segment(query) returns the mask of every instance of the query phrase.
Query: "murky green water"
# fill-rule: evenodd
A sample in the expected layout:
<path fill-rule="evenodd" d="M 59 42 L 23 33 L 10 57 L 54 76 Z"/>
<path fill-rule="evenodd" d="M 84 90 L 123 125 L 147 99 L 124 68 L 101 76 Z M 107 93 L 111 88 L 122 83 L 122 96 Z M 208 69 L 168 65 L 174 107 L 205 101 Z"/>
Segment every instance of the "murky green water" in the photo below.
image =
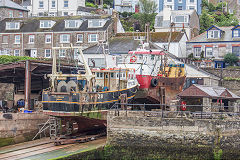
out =
<path fill-rule="evenodd" d="M 219 148 L 211 149 L 213 148 L 199 147 L 195 148 L 188 146 L 176 147 L 172 146 L 164 147 L 158 148 L 160 147 L 132 147 L 106 146 L 106 147 L 91 151 L 83 153 L 66 158 L 64 159 L 84 159 L 88 160 L 95 159 L 107 159 L 111 160 L 116 159 L 156 159 L 165 160 L 176 159 L 180 160 L 184 159 L 189 160 L 193 160 L 216 159 L 214 160 L 223 159 L 240 159 L 240 156 L 238 152 L 232 151 L 225 151 Z"/>

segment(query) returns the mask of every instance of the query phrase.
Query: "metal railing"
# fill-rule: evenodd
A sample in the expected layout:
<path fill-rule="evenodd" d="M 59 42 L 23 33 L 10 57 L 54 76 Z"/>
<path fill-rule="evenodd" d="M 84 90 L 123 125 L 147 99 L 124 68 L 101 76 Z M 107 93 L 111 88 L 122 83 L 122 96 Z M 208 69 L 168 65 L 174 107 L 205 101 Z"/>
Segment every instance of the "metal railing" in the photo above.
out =
<path fill-rule="evenodd" d="M 172 118 L 181 118 L 202 119 L 239 119 L 240 121 L 240 106 L 214 106 L 192 105 L 185 105 L 184 107 L 180 105 L 169 105 L 171 106 L 164 104 L 135 104 L 119 103 L 115 103 L 110 109 L 110 110 L 115 111 L 115 116 L 119 116 L 120 115 L 120 111 L 124 111 L 126 116 L 128 116 L 130 112 L 131 111 L 142 112 L 143 117 L 144 116 L 151 117 Z"/>

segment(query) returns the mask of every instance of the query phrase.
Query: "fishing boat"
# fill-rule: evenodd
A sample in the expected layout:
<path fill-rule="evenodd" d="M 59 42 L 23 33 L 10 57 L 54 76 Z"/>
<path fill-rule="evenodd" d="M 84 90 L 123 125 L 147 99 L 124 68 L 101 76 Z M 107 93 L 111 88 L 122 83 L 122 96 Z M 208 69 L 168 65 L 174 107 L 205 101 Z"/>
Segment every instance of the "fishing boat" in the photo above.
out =
<path fill-rule="evenodd" d="M 47 76 L 50 77 L 51 85 L 50 89 L 44 90 L 42 104 L 43 102 L 43 112 L 49 115 L 60 116 L 79 116 L 84 115 L 87 113 L 108 110 L 115 102 L 119 101 L 119 97 L 124 94 L 127 101 L 131 100 L 136 94 L 139 85 L 136 79 L 135 70 L 130 68 L 96 68 L 90 69 L 85 60 L 82 52 L 81 48 L 77 47 L 71 47 L 72 49 L 76 49 L 80 56 L 83 61 L 85 72 L 80 71 L 76 74 L 62 74 L 59 70 L 57 73 L 56 58 L 56 49 L 64 49 L 64 47 L 59 48 L 55 46 L 53 53 L 53 59 L 52 74 Z M 67 46 L 66 49 L 70 49 Z"/>
<path fill-rule="evenodd" d="M 153 103 L 170 104 L 173 99 L 174 101 L 177 97 L 175 96 L 182 91 L 185 81 L 186 76 L 185 75 L 185 66 L 181 63 L 177 63 L 172 60 L 167 58 L 168 51 L 164 50 L 147 50 L 142 47 L 134 51 L 129 51 L 128 55 L 125 59 L 123 63 L 118 66 L 123 66 L 133 68 L 135 68 L 136 72 L 136 76 L 139 84 L 140 84 L 139 90 L 135 98 L 139 102 L 144 102 L 149 101 L 149 103 Z"/>

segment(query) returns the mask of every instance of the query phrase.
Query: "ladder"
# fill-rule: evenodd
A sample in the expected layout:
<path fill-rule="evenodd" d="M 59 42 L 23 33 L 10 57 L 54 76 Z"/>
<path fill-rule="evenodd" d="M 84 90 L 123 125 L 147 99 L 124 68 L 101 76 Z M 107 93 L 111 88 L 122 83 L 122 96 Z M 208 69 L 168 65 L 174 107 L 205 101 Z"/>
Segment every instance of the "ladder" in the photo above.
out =
<path fill-rule="evenodd" d="M 50 139 L 54 138 L 53 139 L 57 136 L 58 125 L 58 121 L 56 117 L 50 116 L 49 120 L 49 124 L 50 130 L 49 131 L 50 135 Z"/>
<path fill-rule="evenodd" d="M 49 131 L 50 137 L 51 139 L 56 137 L 57 136 L 58 126 L 58 119 L 52 116 L 49 117 L 49 118 L 43 125 L 39 130 L 37 134 L 36 134 L 32 140 L 33 140 L 39 135 L 41 139 L 41 133 L 48 129 L 49 127 Z M 41 125 L 43 124 L 39 124 L 39 126 Z"/>

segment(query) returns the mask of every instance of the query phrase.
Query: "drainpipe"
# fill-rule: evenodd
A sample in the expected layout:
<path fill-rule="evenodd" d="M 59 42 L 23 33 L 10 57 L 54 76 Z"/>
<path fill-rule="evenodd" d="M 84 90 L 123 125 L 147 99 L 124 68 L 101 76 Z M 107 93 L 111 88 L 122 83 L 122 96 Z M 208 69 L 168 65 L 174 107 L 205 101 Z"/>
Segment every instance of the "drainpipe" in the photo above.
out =
<path fill-rule="evenodd" d="M 24 38 L 23 40 L 24 37 L 22 32 L 22 39 L 21 37 L 22 43 L 22 54 L 24 57 Z"/>

